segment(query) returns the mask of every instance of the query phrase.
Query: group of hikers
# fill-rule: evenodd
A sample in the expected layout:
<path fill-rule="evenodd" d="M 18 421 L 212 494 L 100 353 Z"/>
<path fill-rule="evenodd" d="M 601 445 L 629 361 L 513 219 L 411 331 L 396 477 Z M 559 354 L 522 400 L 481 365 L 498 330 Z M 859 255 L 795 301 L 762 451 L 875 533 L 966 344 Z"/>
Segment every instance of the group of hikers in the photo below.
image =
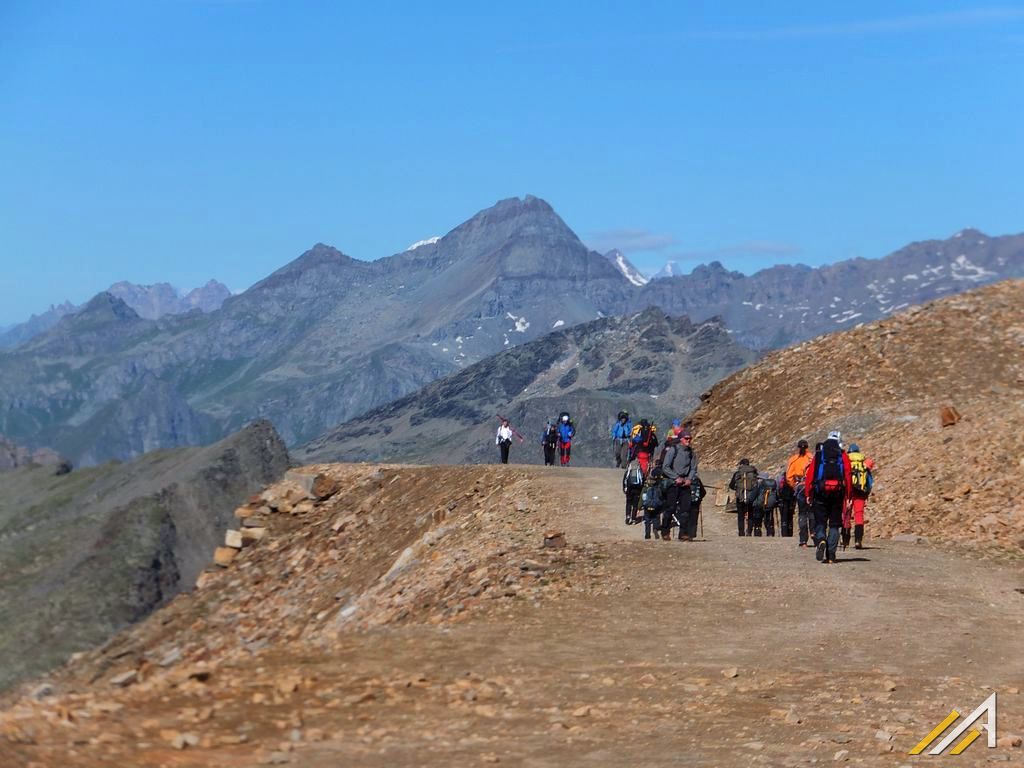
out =
<path fill-rule="evenodd" d="M 834 431 L 811 452 L 807 440 L 799 440 L 794 454 L 788 459 L 785 471 L 777 476 L 762 473 L 746 458 L 741 459 L 728 487 L 735 492 L 738 536 L 753 536 L 776 536 L 776 522 L 781 537 L 792 537 L 795 511 L 799 530 L 799 547 L 814 546 L 817 560 L 825 564 L 835 563 L 839 542 L 845 549 L 853 538 L 855 549 L 863 549 L 866 503 L 872 489 L 874 464 L 854 443 L 845 449 L 839 431 Z M 679 540 L 692 541 L 706 489 L 697 473 L 697 460 L 690 430 L 675 419 L 657 459 L 653 457 L 658 444 L 656 426 L 644 420 L 633 426 L 627 412 L 620 412 L 611 432 L 615 467 L 626 467 L 621 485 L 626 498 L 625 525 L 644 522 L 644 537 L 670 540 L 672 527 L 679 527 Z"/>
<path fill-rule="evenodd" d="M 548 420 L 541 434 L 540 439 L 546 466 L 553 466 L 557 454 L 561 466 L 568 466 L 570 462 L 572 444 L 577 430 L 568 412 L 562 412 L 557 420 Z M 500 423 L 494 442 L 499 447 L 500 462 L 507 465 L 513 436 L 523 442 L 524 438 L 511 426 L 509 419 L 499 416 Z"/>
<path fill-rule="evenodd" d="M 746 458 L 742 458 L 728 485 L 735 494 L 738 536 L 772 536 L 793 537 L 796 516 L 800 548 L 814 547 L 817 559 L 827 565 L 835 562 L 840 541 L 845 550 L 852 537 L 856 550 L 863 547 L 866 503 L 873 486 L 874 463 L 854 443 L 844 448 L 840 432 L 833 431 L 811 451 L 807 440 L 799 440 L 782 473 L 762 473 Z M 614 466 L 624 470 L 622 488 L 625 495 L 625 525 L 644 524 L 644 539 L 672 540 L 672 528 L 678 528 L 678 541 L 694 541 L 700 519 L 701 503 L 707 491 L 698 474 L 698 458 L 692 446 L 692 431 L 677 418 L 660 442 L 656 424 L 642 418 L 634 425 L 627 411 L 620 411 L 610 431 Z M 556 453 L 562 466 L 569 466 L 576 428 L 568 412 L 562 412 L 557 420 L 548 420 L 540 436 L 545 465 L 554 465 Z M 502 463 L 507 463 L 512 437 L 523 439 L 501 416 L 496 439 Z"/>

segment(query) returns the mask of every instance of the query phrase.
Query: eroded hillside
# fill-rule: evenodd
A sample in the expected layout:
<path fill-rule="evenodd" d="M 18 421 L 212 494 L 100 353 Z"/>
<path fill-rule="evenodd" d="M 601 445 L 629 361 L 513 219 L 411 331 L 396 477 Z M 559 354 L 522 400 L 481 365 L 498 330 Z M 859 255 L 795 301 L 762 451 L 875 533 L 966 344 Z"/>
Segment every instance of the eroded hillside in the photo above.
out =
<path fill-rule="evenodd" d="M 841 429 L 846 443 L 855 442 L 878 463 L 876 491 L 869 509 L 872 530 L 878 534 L 912 533 L 943 540 L 994 542 L 1018 549 L 1024 546 L 1024 498 L 1021 494 L 1024 456 L 1024 281 L 1008 281 L 919 306 L 886 320 L 823 337 L 772 354 L 714 386 L 694 415 L 702 459 L 711 465 L 727 469 L 745 455 L 763 468 L 779 468 L 801 436 L 814 444 L 832 429 Z M 954 424 L 943 427 L 939 410 L 949 405 L 963 417 Z"/>

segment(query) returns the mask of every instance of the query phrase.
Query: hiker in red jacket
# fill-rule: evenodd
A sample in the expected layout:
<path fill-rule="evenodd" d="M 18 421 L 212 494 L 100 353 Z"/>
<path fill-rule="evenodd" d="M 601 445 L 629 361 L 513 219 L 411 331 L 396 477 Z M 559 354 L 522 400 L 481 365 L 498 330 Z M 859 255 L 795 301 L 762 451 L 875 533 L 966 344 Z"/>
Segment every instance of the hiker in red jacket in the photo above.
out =
<path fill-rule="evenodd" d="M 836 554 L 847 499 L 851 497 L 852 489 L 851 469 L 849 460 L 842 448 L 840 431 L 832 431 L 827 440 L 817 446 L 813 458 L 808 466 L 805 481 L 806 500 L 811 506 L 814 518 L 815 530 L 816 558 L 824 564 L 836 563 Z"/>

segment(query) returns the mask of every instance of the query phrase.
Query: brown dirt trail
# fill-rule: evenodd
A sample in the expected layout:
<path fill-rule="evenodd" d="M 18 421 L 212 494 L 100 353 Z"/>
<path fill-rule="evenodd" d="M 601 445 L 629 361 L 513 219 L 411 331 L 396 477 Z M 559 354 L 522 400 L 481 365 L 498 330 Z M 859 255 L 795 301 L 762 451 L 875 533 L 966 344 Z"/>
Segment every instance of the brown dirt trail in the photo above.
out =
<path fill-rule="evenodd" d="M 661 766 L 796 765 L 837 761 L 872 766 L 913 764 L 935 758 L 909 758 L 907 751 L 953 708 L 969 712 L 994 690 L 1000 694 L 1000 736 L 1024 733 L 1024 658 L 1020 639 L 1024 617 L 1024 573 L 1018 561 L 995 563 L 929 546 L 872 540 L 869 523 L 866 550 L 840 553 L 841 563 L 824 567 L 793 538 L 737 538 L 734 518 L 705 503 L 704 541 L 643 541 L 641 526 L 624 527 L 618 470 L 516 468 L 550 507 L 570 544 L 583 543 L 565 588 L 536 600 L 512 595 L 451 624 L 410 623 L 342 634 L 330 652 L 288 642 L 265 649 L 239 675 L 278 680 L 296 672 L 308 681 L 286 696 L 264 702 L 238 690 L 209 693 L 191 706 L 224 699 L 214 714 L 178 729 L 197 734 L 245 734 L 242 744 L 212 738 L 179 751 L 159 739 L 157 722 L 182 721 L 183 693 L 149 697 L 105 716 L 119 766 L 245 766 L 271 762 L 312 767 L 503 764 L 513 766 L 626 765 Z M 45 732 L 29 745 L 0 740 L 0 762 L 5 765 L 102 765 L 111 752 L 96 736 L 78 740 Z M 956 760 L 959 766 L 1023 758 L 1020 748 L 987 749 L 981 739 Z"/>

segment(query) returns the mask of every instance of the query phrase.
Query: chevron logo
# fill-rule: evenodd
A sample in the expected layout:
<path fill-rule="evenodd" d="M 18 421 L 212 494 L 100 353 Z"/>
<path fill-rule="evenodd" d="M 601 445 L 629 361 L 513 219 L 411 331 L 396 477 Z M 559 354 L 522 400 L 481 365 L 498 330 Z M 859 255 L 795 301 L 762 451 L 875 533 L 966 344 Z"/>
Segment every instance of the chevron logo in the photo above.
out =
<path fill-rule="evenodd" d="M 933 755 L 940 755 L 946 750 L 970 728 L 969 732 L 947 754 L 954 755 L 960 754 L 982 735 L 978 728 L 972 726 L 985 715 L 986 719 L 980 726 L 987 734 L 988 748 L 995 748 L 997 742 L 996 729 L 997 707 L 997 696 L 994 691 L 987 699 L 934 747 L 928 754 Z M 919 755 L 951 725 L 960 718 L 960 713 L 955 709 L 910 751 L 910 755 Z"/>

